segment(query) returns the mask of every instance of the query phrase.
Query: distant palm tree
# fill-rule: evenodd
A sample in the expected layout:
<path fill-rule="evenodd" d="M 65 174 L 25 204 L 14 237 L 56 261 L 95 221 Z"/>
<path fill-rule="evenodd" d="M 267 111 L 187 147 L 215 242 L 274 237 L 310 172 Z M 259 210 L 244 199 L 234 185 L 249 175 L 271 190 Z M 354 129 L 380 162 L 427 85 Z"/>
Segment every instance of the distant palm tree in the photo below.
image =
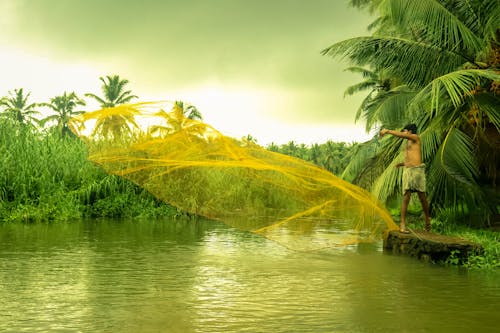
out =
<path fill-rule="evenodd" d="M 124 90 L 125 85 L 129 83 L 129 81 L 125 79 L 120 79 L 119 75 L 115 75 L 98 78 L 103 82 L 102 89 L 104 95 L 104 99 L 92 93 L 86 93 L 85 96 L 93 98 L 100 104 L 103 109 L 112 108 L 118 105 L 128 103 L 133 99 L 139 97 L 131 94 L 131 90 Z M 104 137 L 113 137 L 117 140 L 120 136 L 131 134 L 134 128 L 138 127 L 134 120 L 133 113 L 128 111 L 121 114 L 109 115 L 104 112 L 101 118 L 97 119 L 94 131 L 94 134 L 100 134 Z"/>
<path fill-rule="evenodd" d="M 156 114 L 166 120 L 166 126 L 157 125 L 150 128 L 150 133 L 158 133 L 163 136 L 175 133 L 188 128 L 192 134 L 202 134 L 206 128 L 205 124 L 195 121 L 198 120 L 202 120 L 202 115 L 195 106 L 185 103 L 182 101 L 176 101 L 173 106 L 171 112 L 166 112 L 162 110 Z"/>
<path fill-rule="evenodd" d="M 185 103 L 182 101 L 176 101 L 174 107 L 176 110 L 180 111 L 185 118 L 193 120 L 202 120 L 202 116 L 198 109 L 194 106 L 190 104 Z"/>
<path fill-rule="evenodd" d="M 86 105 L 85 101 L 77 97 L 77 95 L 73 92 L 69 93 L 65 92 L 62 96 L 57 96 L 51 99 L 50 103 L 43 103 L 39 105 L 47 106 L 57 113 L 49 116 L 41 120 L 42 125 L 50 121 L 57 121 L 57 128 L 61 131 L 62 135 L 69 135 L 72 133 L 70 129 L 70 119 L 77 115 L 84 113 L 84 111 L 73 111 L 79 105 L 83 106 Z"/>
<path fill-rule="evenodd" d="M 130 82 L 125 79 L 120 79 L 119 75 L 115 75 L 111 76 L 101 77 L 99 79 L 103 82 L 102 89 L 104 95 L 104 99 L 92 93 L 86 93 L 85 96 L 90 97 L 94 99 L 99 102 L 102 108 L 108 108 L 113 107 L 120 104 L 124 104 L 129 102 L 133 99 L 139 97 L 131 94 L 131 90 L 124 90 L 125 85 L 126 85 Z"/>
<path fill-rule="evenodd" d="M 257 144 L 257 139 L 250 134 L 247 135 L 242 137 L 241 139 L 242 143 L 246 145 Z"/>
<path fill-rule="evenodd" d="M 28 104 L 28 100 L 30 93 L 24 94 L 23 88 L 15 89 L 14 92 L 9 91 L 9 97 L 5 97 L 0 100 L 0 106 L 3 106 L 4 110 L 1 114 L 3 116 L 25 125 L 33 123 L 39 124 L 39 120 L 33 116 L 41 113 L 34 109 L 39 105 L 35 103 Z"/>

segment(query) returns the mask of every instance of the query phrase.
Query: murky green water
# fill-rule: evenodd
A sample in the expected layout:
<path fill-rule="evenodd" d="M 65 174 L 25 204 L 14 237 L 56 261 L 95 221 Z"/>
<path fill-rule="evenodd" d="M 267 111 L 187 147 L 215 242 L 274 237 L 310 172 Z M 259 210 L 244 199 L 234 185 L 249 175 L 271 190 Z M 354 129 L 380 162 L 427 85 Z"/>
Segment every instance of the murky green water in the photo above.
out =
<path fill-rule="evenodd" d="M 178 221 L 92 221 L 67 224 L 41 225 L 0 225 L 0 332 L 290 332 L 498 332 L 498 317 L 500 306 L 500 273 L 471 272 L 422 263 L 412 259 L 382 253 L 381 244 L 365 245 L 312 253 L 294 252 L 265 239 L 212 222 Z"/>

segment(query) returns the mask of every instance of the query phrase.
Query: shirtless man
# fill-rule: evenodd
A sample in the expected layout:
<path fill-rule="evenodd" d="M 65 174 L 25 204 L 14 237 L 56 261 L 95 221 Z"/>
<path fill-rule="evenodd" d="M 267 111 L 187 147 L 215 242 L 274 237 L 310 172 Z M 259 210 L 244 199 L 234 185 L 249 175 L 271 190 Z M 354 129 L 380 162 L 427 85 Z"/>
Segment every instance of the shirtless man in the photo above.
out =
<path fill-rule="evenodd" d="M 407 140 L 405 151 L 405 158 L 403 163 L 396 164 L 396 167 L 404 167 L 403 174 L 403 191 L 404 195 L 401 209 L 400 226 L 400 232 L 405 233 L 409 232 L 406 228 L 406 217 L 407 209 L 411 196 L 411 192 L 417 192 L 425 215 L 425 230 L 430 232 L 430 220 L 429 207 L 426 196 L 425 164 L 422 163 L 421 144 L 421 140 L 417 134 L 417 128 L 415 124 L 407 124 L 402 131 L 382 129 L 380 133 L 381 136 L 388 134 Z"/>

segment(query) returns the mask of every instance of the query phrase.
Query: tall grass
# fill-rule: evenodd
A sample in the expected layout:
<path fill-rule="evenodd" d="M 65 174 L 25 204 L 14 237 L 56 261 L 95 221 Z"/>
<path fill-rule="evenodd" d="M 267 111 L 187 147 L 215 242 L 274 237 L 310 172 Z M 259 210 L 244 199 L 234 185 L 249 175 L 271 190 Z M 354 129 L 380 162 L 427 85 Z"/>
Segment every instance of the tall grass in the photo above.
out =
<path fill-rule="evenodd" d="M 121 178 L 109 175 L 87 160 L 87 154 L 85 146 L 78 138 L 61 135 L 58 131 L 52 130 L 41 133 L 29 126 L 25 126 L 6 120 L 0 120 L 0 221 L 13 221 L 34 222 L 67 220 L 85 217 L 124 217 L 169 215 L 176 214 L 176 210 L 169 206 L 160 202 L 139 187 Z"/>

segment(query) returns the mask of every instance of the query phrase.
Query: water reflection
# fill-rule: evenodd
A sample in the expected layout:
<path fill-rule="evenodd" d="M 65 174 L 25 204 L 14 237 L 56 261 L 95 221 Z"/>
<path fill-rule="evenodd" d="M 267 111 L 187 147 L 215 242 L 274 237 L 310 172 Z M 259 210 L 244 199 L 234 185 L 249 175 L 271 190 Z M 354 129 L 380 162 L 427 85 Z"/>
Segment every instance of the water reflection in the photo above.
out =
<path fill-rule="evenodd" d="M 51 331 L 74 332 L 443 332 L 494 331 L 500 300 L 499 273 L 464 272 L 458 269 L 429 265 L 408 258 L 382 254 L 380 243 L 359 245 L 314 252 L 291 251 L 262 237 L 235 230 L 212 221 L 84 221 L 68 224 L 40 225 L 0 225 L 0 332 L 46 332 Z"/>

